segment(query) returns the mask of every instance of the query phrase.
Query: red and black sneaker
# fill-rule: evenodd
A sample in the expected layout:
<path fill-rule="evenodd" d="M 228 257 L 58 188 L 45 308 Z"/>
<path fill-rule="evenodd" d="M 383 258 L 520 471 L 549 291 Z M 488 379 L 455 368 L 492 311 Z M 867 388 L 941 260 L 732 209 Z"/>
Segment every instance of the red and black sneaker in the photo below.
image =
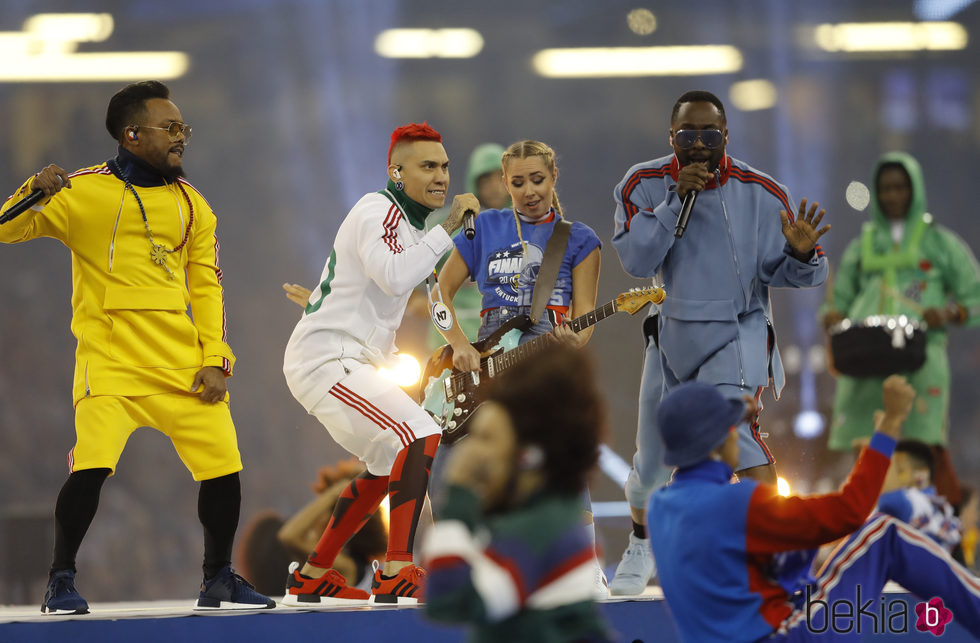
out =
<path fill-rule="evenodd" d="M 290 566 L 286 586 L 286 592 L 281 602 L 286 605 L 303 607 L 322 606 L 362 605 L 367 603 L 370 596 L 366 591 L 347 586 L 346 578 L 334 569 L 328 569 L 320 578 L 313 578 L 305 576 L 299 573 L 299 563 L 293 562 Z"/>
<path fill-rule="evenodd" d="M 380 569 L 376 568 L 372 585 L 372 591 L 369 603 L 373 605 L 412 605 L 423 602 L 423 591 L 425 571 L 421 567 L 411 564 L 401 569 L 396 575 L 389 577 L 382 574 Z"/>

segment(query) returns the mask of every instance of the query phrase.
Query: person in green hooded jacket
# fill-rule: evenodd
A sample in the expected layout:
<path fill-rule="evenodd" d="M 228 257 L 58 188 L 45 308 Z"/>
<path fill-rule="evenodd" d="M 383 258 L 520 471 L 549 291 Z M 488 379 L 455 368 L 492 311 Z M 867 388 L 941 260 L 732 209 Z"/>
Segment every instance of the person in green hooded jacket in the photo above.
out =
<path fill-rule="evenodd" d="M 822 323 L 827 330 L 845 318 L 858 322 L 873 315 L 904 315 L 928 326 L 925 365 L 906 376 L 917 392 L 916 402 L 903 428 L 903 435 L 933 445 L 941 469 L 948 467 L 946 489 L 947 501 L 958 503 L 958 485 L 945 448 L 948 441 L 947 421 L 950 385 L 950 370 L 947 355 L 947 328 L 952 325 L 980 326 L 980 269 L 969 247 L 955 233 L 936 223 L 927 210 L 923 175 L 919 163 L 907 153 L 891 152 L 879 158 L 873 171 L 874 187 L 871 203 L 871 221 L 864 224 L 861 235 L 846 247 L 824 311 Z M 873 417 L 884 377 L 838 376 L 829 443 L 831 450 L 850 450 L 857 439 L 870 438 Z"/>
<path fill-rule="evenodd" d="M 488 142 L 476 146 L 471 153 L 467 167 L 465 190 L 476 196 L 480 204 L 480 211 L 491 209 L 501 209 L 510 206 L 510 197 L 504 185 L 501 161 L 505 150 L 500 144 Z M 472 341 L 476 341 L 482 318 L 482 294 L 473 282 L 468 282 L 456 292 L 453 303 L 457 321 L 467 337 Z M 428 338 L 429 350 L 436 350 L 447 342 L 434 324 L 430 324 Z M 437 272 L 441 269 L 451 253 L 447 253 L 437 266 Z M 433 215 L 433 221 L 442 220 Z"/>

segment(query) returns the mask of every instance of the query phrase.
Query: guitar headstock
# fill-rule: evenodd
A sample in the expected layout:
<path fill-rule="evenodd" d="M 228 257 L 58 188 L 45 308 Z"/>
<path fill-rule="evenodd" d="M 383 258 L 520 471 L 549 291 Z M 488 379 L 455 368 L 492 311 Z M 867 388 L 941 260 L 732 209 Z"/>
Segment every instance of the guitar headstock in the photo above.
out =
<path fill-rule="evenodd" d="M 659 304 L 664 301 L 666 294 L 663 288 L 651 288 L 643 289 L 635 288 L 618 296 L 615 301 L 617 311 L 626 312 L 633 315 L 641 310 L 648 304 Z"/>

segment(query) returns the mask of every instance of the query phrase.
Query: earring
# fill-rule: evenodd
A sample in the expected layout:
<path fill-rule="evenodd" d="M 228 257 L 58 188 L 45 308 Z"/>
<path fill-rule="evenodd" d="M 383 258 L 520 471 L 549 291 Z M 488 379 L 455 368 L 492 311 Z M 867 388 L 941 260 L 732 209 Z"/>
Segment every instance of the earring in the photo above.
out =
<path fill-rule="evenodd" d="M 395 189 L 399 191 L 403 191 L 404 187 L 404 183 L 400 180 L 395 183 Z"/>

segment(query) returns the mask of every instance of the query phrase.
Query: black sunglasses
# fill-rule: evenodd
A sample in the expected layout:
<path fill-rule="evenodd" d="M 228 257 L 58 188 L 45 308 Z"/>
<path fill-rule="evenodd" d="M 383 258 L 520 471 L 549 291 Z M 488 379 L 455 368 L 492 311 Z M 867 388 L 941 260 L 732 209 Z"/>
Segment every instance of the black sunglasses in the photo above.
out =
<path fill-rule="evenodd" d="M 673 133 L 673 139 L 676 146 L 682 149 L 690 149 L 694 147 L 699 138 L 704 146 L 709 149 L 716 149 L 722 146 L 724 142 L 724 136 L 722 132 L 716 129 L 688 130 L 682 129 Z"/>

